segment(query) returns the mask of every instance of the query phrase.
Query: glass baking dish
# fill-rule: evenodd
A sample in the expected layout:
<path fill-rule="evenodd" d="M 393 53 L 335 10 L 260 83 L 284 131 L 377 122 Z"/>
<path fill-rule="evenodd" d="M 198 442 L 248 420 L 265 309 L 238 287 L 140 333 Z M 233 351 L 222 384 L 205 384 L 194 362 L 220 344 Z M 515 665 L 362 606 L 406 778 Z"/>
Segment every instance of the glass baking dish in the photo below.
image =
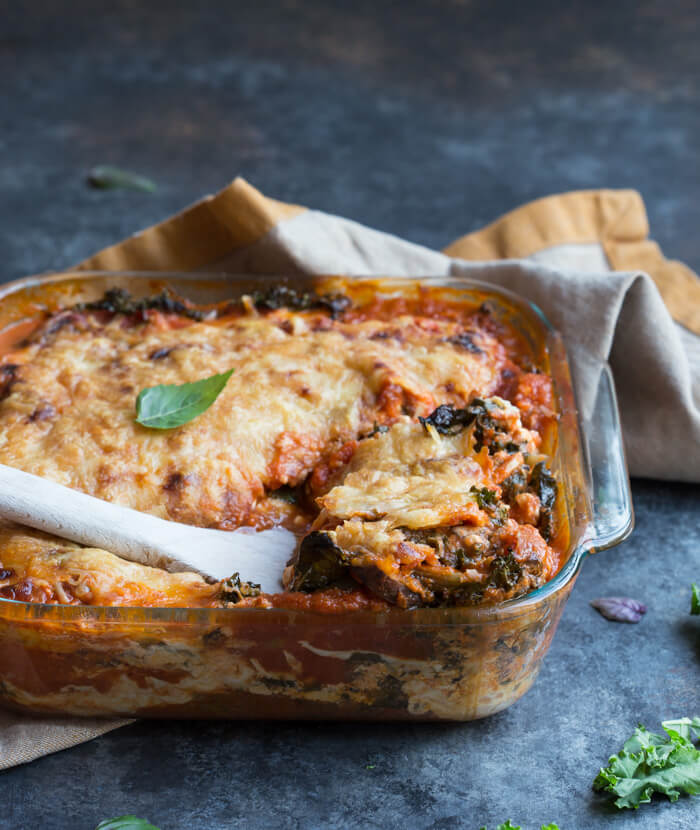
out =
<path fill-rule="evenodd" d="M 441 277 L 416 280 L 390 279 L 366 281 L 368 291 L 415 293 L 421 284 L 477 304 L 488 300 L 494 314 L 506 316 L 529 345 L 535 364 L 553 376 L 559 420 L 556 433 L 547 439 L 561 487 L 557 502 L 558 540 L 565 550 L 563 567 L 551 581 L 531 594 L 489 607 L 433 608 L 327 614 L 295 610 L 240 608 L 208 609 L 62 606 L 0 600 L 0 705 L 31 713 L 106 716 L 317 719 L 419 719 L 472 720 L 500 711 L 522 696 L 533 683 L 586 554 L 617 544 L 632 531 L 633 515 L 614 387 L 608 366 L 602 364 L 596 405 L 586 423 L 579 423 L 563 341 L 536 307 L 508 292 L 469 279 Z M 312 289 L 330 278 L 81 272 L 23 279 L 0 287 L 0 349 L 3 332 L 20 332 L 38 309 L 100 298 L 106 288 L 120 286 L 140 297 L 158 292 L 165 284 L 197 303 L 217 302 L 259 288 L 262 281 Z"/>

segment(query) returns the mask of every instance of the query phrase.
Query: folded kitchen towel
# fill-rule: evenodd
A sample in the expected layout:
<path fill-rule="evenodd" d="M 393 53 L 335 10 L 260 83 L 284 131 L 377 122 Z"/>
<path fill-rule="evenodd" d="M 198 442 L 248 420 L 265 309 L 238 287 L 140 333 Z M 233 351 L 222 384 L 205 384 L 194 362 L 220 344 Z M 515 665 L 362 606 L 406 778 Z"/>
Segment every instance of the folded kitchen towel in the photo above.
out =
<path fill-rule="evenodd" d="M 600 362 L 610 361 L 616 379 L 629 464 L 633 475 L 700 482 L 700 279 L 682 263 L 666 260 L 657 245 L 647 238 L 649 230 L 643 201 L 636 191 L 585 191 L 547 197 L 514 210 L 486 228 L 459 239 L 440 253 L 339 217 L 269 199 L 240 178 L 218 193 L 201 200 L 181 213 L 91 257 L 78 267 L 97 270 L 202 271 L 271 274 L 293 273 L 397 276 L 464 275 L 507 287 L 539 305 L 564 336 L 575 374 L 579 404 L 585 412 L 596 392 Z M 129 722 L 125 720 L 37 719 L 0 712 L 0 768 L 6 768 L 82 742 Z"/>

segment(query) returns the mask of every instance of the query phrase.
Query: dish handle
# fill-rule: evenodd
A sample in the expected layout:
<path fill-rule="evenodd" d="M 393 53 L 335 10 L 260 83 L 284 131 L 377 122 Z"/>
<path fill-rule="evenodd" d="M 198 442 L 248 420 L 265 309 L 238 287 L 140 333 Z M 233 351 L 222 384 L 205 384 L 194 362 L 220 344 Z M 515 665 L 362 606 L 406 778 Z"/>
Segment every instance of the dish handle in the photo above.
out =
<path fill-rule="evenodd" d="M 595 403 L 590 418 L 586 421 L 583 433 L 586 437 L 591 486 L 592 521 L 586 546 L 590 552 L 604 550 L 618 544 L 629 536 L 634 526 L 634 514 L 629 479 L 615 387 L 610 367 L 607 363 L 602 366 Z"/>

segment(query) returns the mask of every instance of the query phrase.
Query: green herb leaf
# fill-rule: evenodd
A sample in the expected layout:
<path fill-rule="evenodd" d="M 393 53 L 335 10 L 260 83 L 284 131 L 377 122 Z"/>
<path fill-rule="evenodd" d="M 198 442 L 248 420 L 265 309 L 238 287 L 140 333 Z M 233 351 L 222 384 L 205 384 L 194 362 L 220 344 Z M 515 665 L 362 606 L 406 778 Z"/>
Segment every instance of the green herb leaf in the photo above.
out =
<path fill-rule="evenodd" d="M 201 414 L 211 406 L 226 385 L 233 371 L 232 370 L 197 381 L 180 385 L 159 385 L 141 390 L 136 400 L 136 422 L 151 429 L 170 429 L 183 425 Z"/>
<path fill-rule="evenodd" d="M 139 818 L 133 815 L 126 815 L 101 821 L 94 830 L 160 830 L 145 819 Z"/>
<path fill-rule="evenodd" d="M 700 735 L 700 718 L 696 717 L 662 722 L 666 735 L 659 735 L 648 731 L 640 725 L 618 754 L 611 757 L 608 766 L 600 770 L 593 783 L 593 789 L 607 792 L 617 796 L 614 803 L 619 808 L 636 808 L 642 803 L 649 803 L 654 792 L 666 795 L 672 801 L 676 801 L 682 793 L 693 795 L 700 793 L 700 750 L 694 745 Z"/>
<path fill-rule="evenodd" d="M 99 189 L 130 189 L 145 192 L 153 192 L 157 190 L 157 185 L 151 180 L 143 176 L 108 165 L 100 165 L 95 167 L 89 172 L 87 180 L 91 187 Z"/>
<path fill-rule="evenodd" d="M 298 503 L 298 494 L 295 489 L 288 485 L 283 485 L 276 490 L 268 492 L 269 497 L 278 499 L 290 504 L 294 505 Z"/>
<path fill-rule="evenodd" d="M 497 493 L 496 492 L 485 487 L 472 486 L 470 489 L 470 493 L 474 494 L 476 502 L 479 508 L 486 510 L 490 507 L 497 505 L 498 501 Z"/>
<path fill-rule="evenodd" d="M 261 592 L 259 584 L 255 583 L 242 581 L 238 572 L 235 572 L 232 576 L 227 579 L 222 581 L 220 592 L 220 598 L 225 601 L 235 603 L 239 602 L 246 598 L 259 596 Z"/>
<path fill-rule="evenodd" d="M 691 588 L 692 593 L 691 600 L 691 609 L 690 613 L 693 615 L 700 615 L 700 590 L 696 583 L 692 583 Z"/>
<path fill-rule="evenodd" d="M 507 820 L 506 822 L 498 825 L 496 830 L 521 830 L 522 827 L 511 824 L 510 820 Z M 482 826 L 479 830 L 487 830 L 486 826 Z"/>
<path fill-rule="evenodd" d="M 513 825 L 508 819 L 506 822 L 498 825 L 496 830 L 521 830 L 521 827 L 518 825 Z M 545 825 L 541 825 L 541 830 L 559 830 L 558 824 L 554 823 L 550 823 Z M 486 827 L 481 826 L 480 830 L 487 830 Z"/>

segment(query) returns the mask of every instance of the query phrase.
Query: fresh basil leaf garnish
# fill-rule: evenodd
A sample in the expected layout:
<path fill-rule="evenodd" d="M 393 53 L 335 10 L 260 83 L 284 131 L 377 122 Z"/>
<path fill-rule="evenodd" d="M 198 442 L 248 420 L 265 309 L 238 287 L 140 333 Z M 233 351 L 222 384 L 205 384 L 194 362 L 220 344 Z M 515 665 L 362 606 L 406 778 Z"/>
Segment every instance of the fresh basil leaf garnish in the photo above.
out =
<path fill-rule="evenodd" d="M 148 178 L 110 165 L 98 165 L 90 170 L 87 179 L 89 186 L 98 189 L 128 189 L 146 192 L 153 192 L 157 190 L 157 184 Z"/>
<path fill-rule="evenodd" d="M 160 830 L 144 819 L 139 818 L 133 815 L 125 815 L 118 817 L 105 820 L 99 823 L 94 830 Z"/>
<path fill-rule="evenodd" d="M 700 615 L 700 590 L 696 583 L 692 583 L 691 588 L 691 609 L 690 613 L 694 615 Z"/>
<path fill-rule="evenodd" d="M 160 385 L 142 389 L 136 400 L 136 422 L 146 427 L 154 429 L 171 429 L 187 423 L 207 410 L 214 402 L 226 385 L 233 371 L 232 370 L 193 382 L 180 385 Z"/>

